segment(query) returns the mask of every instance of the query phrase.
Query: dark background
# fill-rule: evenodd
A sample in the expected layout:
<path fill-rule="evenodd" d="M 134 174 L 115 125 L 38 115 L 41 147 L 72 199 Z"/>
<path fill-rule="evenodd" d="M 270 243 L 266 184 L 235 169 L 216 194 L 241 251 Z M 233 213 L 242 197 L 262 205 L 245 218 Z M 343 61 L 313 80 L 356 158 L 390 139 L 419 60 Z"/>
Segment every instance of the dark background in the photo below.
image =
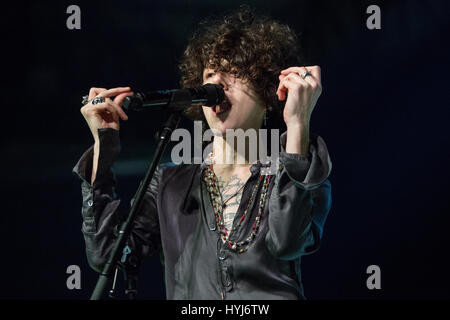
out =
<path fill-rule="evenodd" d="M 449 139 L 448 56 L 449 6 L 447 1 L 287 1 L 139 1 L 85 1 L 23 2 L 3 7 L 1 20 L 3 61 L 1 194 L 2 198 L 1 230 L 2 239 L 0 299 L 88 299 L 98 276 L 87 264 L 81 232 L 81 205 L 80 182 L 70 171 L 81 155 L 92 143 L 90 132 L 79 111 L 81 97 L 93 86 L 101 87 L 130 86 L 135 90 L 177 89 L 179 78 L 177 63 L 189 36 L 202 17 L 234 9 L 246 2 L 256 10 L 291 26 L 300 34 L 307 65 L 317 64 L 322 67 L 323 91 L 312 117 L 311 130 L 322 136 L 326 142 L 332 159 L 333 206 L 326 225 L 321 249 L 316 254 L 303 258 L 303 281 L 308 299 L 450 299 L 448 246 L 449 207 Z M 165 115 L 152 113 L 129 114 L 130 120 L 121 126 L 123 151 L 116 167 L 120 185 L 120 193 L 127 203 L 134 193 L 154 147 L 154 135 Z M 139 285 L 141 299 L 165 299 L 161 268 L 157 258 L 150 258 L 144 267 Z M 66 286 L 66 268 L 74 263 L 82 269 L 82 290 L 68 290 Z M 381 267 L 382 290 L 368 290 L 366 268 L 373 264 Z M 66 9 L 71 3 L 81 7 L 81 30 L 68 30 Z M 366 9 L 372 3 L 381 7 L 381 30 L 368 30 Z M 184 121 L 181 126 L 188 127 L 190 122 Z"/>

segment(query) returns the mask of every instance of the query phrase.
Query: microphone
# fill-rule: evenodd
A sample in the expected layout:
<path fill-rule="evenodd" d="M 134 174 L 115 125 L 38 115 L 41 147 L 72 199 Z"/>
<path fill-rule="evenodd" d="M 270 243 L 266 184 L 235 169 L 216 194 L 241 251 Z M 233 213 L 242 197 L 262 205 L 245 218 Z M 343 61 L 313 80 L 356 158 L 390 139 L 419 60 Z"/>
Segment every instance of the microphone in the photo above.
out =
<path fill-rule="evenodd" d="M 185 109 L 194 104 L 202 106 L 214 106 L 220 104 L 225 98 L 225 94 L 222 86 L 213 84 L 206 84 L 196 88 L 177 89 L 169 90 L 162 90 L 144 93 L 138 92 L 131 96 L 124 98 L 122 105 L 124 109 L 133 111 L 152 110 L 163 110 L 180 111 Z"/>

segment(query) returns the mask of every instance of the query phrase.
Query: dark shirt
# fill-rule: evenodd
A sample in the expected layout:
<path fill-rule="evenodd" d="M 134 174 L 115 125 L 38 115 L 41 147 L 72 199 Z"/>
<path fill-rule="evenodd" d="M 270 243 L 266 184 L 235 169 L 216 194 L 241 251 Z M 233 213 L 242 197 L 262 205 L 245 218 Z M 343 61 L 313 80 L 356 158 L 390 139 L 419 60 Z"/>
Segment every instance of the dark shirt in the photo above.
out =
<path fill-rule="evenodd" d="M 319 247 L 326 218 L 331 206 L 331 185 L 328 179 L 332 164 L 323 138 L 311 133 L 308 157 L 285 152 L 286 132 L 281 137 L 282 150 L 278 159 L 281 170 L 270 182 L 267 201 L 261 219 L 259 231 L 247 251 L 240 253 L 234 252 L 220 237 L 206 184 L 201 177 L 206 164 L 160 164 L 147 190 L 127 243 L 137 261 L 158 252 L 162 253 L 167 299 L 305 299 L 300 271 L 301 257 L 316 251 Z M 99 129 L 100 151 L 97 173 L 93 186 L 89 182 L 92 170 L 93 146 L 85 152 L 73 170 L 82 180 L 82 232 L 85 240 L 88 262 L 93 269 L 100 272 L 107 258 L 115 238 L 115 231 L 120 221 L 118 211 L 120 200 L 116 193 L 116 180 L 111 167 L 120 152 L 119 132 L 113 129 Z M 259 177 L 261 162 L 251 165 L 251 175 L 244 187 L 239 208 L 234 218 L 234 223 L 238 223 L 248 202 L 254 185 Z M 259 207 L 255 201 L 240 228 L 230 233 L 229 240 L 242 241 L 249 235 Z"/>

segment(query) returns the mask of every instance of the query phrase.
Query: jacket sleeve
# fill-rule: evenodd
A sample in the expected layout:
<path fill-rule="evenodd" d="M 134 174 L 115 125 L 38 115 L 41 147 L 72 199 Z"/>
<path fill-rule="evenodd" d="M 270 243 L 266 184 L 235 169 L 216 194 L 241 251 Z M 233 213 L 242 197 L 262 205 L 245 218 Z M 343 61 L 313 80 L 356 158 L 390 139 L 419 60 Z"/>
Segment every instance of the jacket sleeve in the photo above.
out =
<path fill-rule="evenodd" d="M 82 233 L 85 241 L 87 258 L 90 266 L 97 272 L 101 272 L 103 267 L 107 260 L 122 220 L 118 211 L 120 199 L 116 193 L 116 179 L 112 167 L 120 152 L 120 146 L 119 131 L 107 128 L 99 130 L 100 151 L 96 178 L 92 186 L 89 182 L 91 178 L 93 155 L 93 145 L 84 153 L 73 169 L 74 173 L 81 179 L 82 199 Z M 160 249 L 160 239 L 156 200 L 161 171 L 159 167 L 146 191 L 141 208 L 137 214 L 129 237 L 126 244 L 131 250 L 129 257 L 135 258 L 133 264 L 138 265 L 142 259 Z"/>
<path fill-rule="evenodd" d="M 325 222 L 331 207 L 331 184 L 328 179 L 332 166 L 326 145 L 322 138 L 314 134 L 310 135 L 310 151 L 307 157 L 296 154 L 286 153 L 284 148 L 286 140 L 286 132 L 281 137 L 282 150 L 278 159 L 279 172 L 275 178 L 275 183 L 269 199 L 269 216 L 268 220 L 269 228 L 265 239 L 268 250 L 276 257 L 283 260 L 293 260 L 303 255 L 310 254 L 318 250 L 320 243 Z"/>

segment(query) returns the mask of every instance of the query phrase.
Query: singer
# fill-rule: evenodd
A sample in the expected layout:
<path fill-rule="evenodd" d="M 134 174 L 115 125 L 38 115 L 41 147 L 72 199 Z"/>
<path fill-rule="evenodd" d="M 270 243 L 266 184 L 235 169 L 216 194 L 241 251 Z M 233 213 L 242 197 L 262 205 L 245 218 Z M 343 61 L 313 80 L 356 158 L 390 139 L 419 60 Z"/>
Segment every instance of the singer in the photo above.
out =
<path fill-rule="evenodd" d="M 164 271 L 167 299 L 305 299 L 301 276 L 301 258 L 318 250 L 327 216 L 331 208 L 330 159 L 325 142 L 321 137 L 310 132 L 310 117 L 321 93 L 321 69 L 317 66 L 302 66 L 297 38 L 291 28 L 267 17 L 254 14 L 248 7 L 240 7 L 236 12 L 217 18 L 210 18 L 201 24 L 188 43 L 180 62 L 181 88 L 191 88 L 210 83 L 223 86 L 226 101 L 212 107 L 194 105 L 184 111 L 193 120 L 201 120 L 205 126 L 222 133 L 213 137 L 212 151 L 202 164 L 161 164 L 151 182 L 126 244 L 131 251 L 123 265 L 131 272 L 138 272 L 141 261 L 149 255 L 161 254 Z M 89 264 L 96 271 L 101 271 L 110 251 L 120 219 L 117 210 L 120 200 L 116 192 L 116 180 L 111 169 L 120 152 L 119 126 L 121 120 L 129 119 L 122 109 L 123 98 L 133 95 L 130 87 L 111 88 L 91 88 L 88 99 L 81 111 L 93 135 L 94 143 L 83 155 L 74 168 L 74 172 L 82 179 L 82 228 Z M 286 130 L 280 137 L 281 151 L 277 159 L 279 166 L 275 174 L 264 175 L 260 172 L 265 165 L 259 161 L 241 164 L 225 164 L 224 158 L 237 158 L 236 149 L 226 148 L 226 129 L 258 130 L 267 126 L 267 116 L 278 116 L 285 122 Z"/>

